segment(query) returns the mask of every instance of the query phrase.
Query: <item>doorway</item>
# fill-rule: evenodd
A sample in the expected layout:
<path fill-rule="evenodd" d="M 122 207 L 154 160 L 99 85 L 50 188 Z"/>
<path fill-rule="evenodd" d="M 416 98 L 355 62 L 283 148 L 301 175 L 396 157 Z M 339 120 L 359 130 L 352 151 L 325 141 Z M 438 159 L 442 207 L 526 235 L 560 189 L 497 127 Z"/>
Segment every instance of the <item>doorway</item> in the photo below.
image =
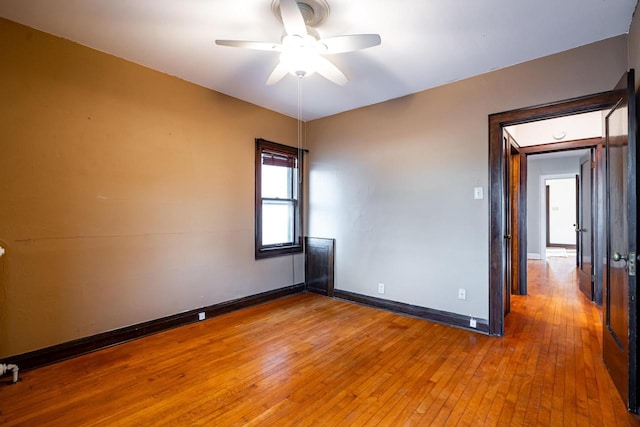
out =
<path fill-rule="evenodd" d="M 577 221 L 577 175 L 567 177 L 551 178 L 544 179 L 545 197 L 545 240 L 547 252 L 556 248 L 566 251 L 569 249 L 575 249 L 576 245 L 576 236 L 575 229 Z"/>
<path fill-rule="evenodd" d="M 509 260 L 510 238 L 505 232 L 512 224 L 509 203 L 505 198 L 505 186 L 510 183 L 504 178 L 509 158 L 503 143 L 503 131 L 507 126 L 556 117 L 562 117 L 582 112 L 605 111 L 602 142 L 602 149 L 597 156 L 605 171 L 599 170 L 597 175 L 604 177 L 604 183 L 598 185 L 599 194 L 605 195 L 604 214 L 599 216 L 593 226 L 597 231 L 595 258 L 598 262 L 595 266 L 600 276 L 596 278 L 600 284 L 604 275 L 606 280 L 603 297 L 604 322 L 603 335 L 603 359 L 620 394 L 630 411 L 638 412 L 638 384 L 636 324 L 636 286 L 637 198 L 636 149 L 638 136 L 636 130 L 636 102 L 634 70 L 630 70 L 622 78 L 614 90 L 605 93 L 534 107 L 489 115 L 489 159 L 490 229 L 489 238 L 490 260 L 489 293 L 489 331 L 495 335 L 504 335 L 504 317 L 508 307 L 503 306 L 504 292 L 510 291 L 503 272 L 509 270 L 506 264 Z M 578 148 L 574 144 L 570 149 Z"/>
<path fill-rule="evenodd" d="M 548 247 L 561 253 L 560 249 L 576 249 L 577 237 L 576 227 L 577 201 L 576 189 L 579 185 L 576 181 L 576 176 L 580 176 L 580 162 L 583 156 L 589 153 L 590 149 L 578 149 L 527 155 L 525 160 L 527 165 L 526 172 L 526 209 L 527 259 L 546 259 Z M 571 183 L 566 186 L 573 194 L 564 195 L 556 194 L 560 196 L 560 200 L 552 205 L 547 202 L 546 182 L 557 182 L 557 180 L 564 180 Z M 552 222 L 554 213 L 562 213 L 570 218 L 564 220 L 559 226 L 563 228 L 561 236 L 556 236 L 553 232 L 549 233 L 548 216 Z M 599 144 L 601 139 L 594 139 L 594 144 Z M 593 201 L 589 197 L 588 206 Z"/>
<path fill-rule="evenodd" d="M 620 100 L 617 92 L 608 92 L 550 104 L 489 115 L 489 207 L 490 223 L 489 244 L 490 254 L 489 277 L 489 328 L 492 335 L 504 336 L 505 292 L 509 291 L 504 274 L 507 248 L 511 247 L 510 241 L 511 235 L 507 233 L 512 219 L 505 207 L 509 205 L 504 193 L 506 164 L 510 159 L 505 156 L 504 129 L 510 126 L 583 113 L 601 111 L 612 107 Z M 563 141 L 553 144 L 553 148 L 541 145 L 522 148 L 518 155 L 526 171 L 526 156 L 538 153 L 589 148 L 600 143 L 601 137 L 597 140 L 587 139 L 579 141 Z M 519 237 L 526 236 L 526 218 L 517 222 Z M 526 269 L 521 269 L 521 277 Z"/>
<path fill-rule="evenodd" d="M 602 144 L 602 111 L 566 115 L 558 118 L 539 120 L 503 127 L 504 140 L 508 142 L 508 157 L 505 161 L 506 169 L 515 173 L 505 173 L 505 216 L 507 248 L 505 262 L 508 266 L 505 270 L 505 292 L 517 295 L 527 295 L 527 258 L 546 260 L 548 255 L 571 257 L 577 266 L 578 250 L 589 260 L 594 257 L 594 228 L 587 219 L 595 212 L 596 197 L 589 197 L 589 203 L 579 206 L 577 197 L 583 157 L 589 157 L 589 153 L 599 151 Z M 510 298 L 504 296 L 504 313 L 508 315 Z M 589 215 L 577 215 L 580 206 L 589 211 Z M 589 289 L 597 279 L 588 273 Z M 597 162 L 587 161 L 589 174 Z M 565 190 L 556 195 L 555 188 L 564 184 Z M 578 217 L 585 221 L 585 227 L 578 226 Z M 592 301 L 594 293 L 589 291 L 588 296 Z"/>

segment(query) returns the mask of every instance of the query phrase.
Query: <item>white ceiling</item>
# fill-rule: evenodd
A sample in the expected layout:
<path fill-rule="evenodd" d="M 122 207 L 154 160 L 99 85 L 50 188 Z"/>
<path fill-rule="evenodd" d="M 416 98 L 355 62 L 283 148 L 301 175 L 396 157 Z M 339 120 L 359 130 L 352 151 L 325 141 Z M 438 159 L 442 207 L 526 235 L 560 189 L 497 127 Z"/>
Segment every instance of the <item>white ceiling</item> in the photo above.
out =
<path fill-rule="evenodd" d="M 507 127 L 505 128 L 513 137 L 520 147 L 563 142 L 575 140 L 599 137 L 603 136 L 602 127 L 603 119 L 601 111 L 597 111 L 526 123 Z"/>
<path fill-rule="evenodd" d="M 380 33 L 382 45 L 366 50 L 328 56 L 351 80 L 345 87 L 336 86 L 316 74 L 302 80 L 303 120 L 310 120 L 421 91 L 429 88 L 562 51 L 628 32 L 637 0 L 480 0 L 328 0 L 331 9 L 327 20 L 317 29 L 321 37 L 362 33 Z M 88 46 L 293 117 L 297 115 L 297 84 L 295 76 L 288 76 L 273 87 L 263 84 L 278 61 L 278 55 L 271 52 L 253 51 L 216 46 L 214 39 L 231 39 L 279 42 L 282 34 L 281 24 L 271 11 L 271 0 L 0 0 L 0 16 Z"/>

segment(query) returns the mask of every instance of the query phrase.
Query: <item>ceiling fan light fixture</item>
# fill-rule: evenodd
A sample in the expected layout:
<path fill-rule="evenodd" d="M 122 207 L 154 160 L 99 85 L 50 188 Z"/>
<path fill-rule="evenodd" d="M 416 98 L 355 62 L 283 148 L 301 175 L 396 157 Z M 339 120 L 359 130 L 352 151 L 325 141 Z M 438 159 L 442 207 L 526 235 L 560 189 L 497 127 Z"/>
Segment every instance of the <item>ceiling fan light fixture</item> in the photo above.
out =
<path fill-rule="evenodd" d="M 321 16 L 323 20 L 329 10 L 325 0 L 273 0 L 272 7 L 282 21 L 284 28 L 284 34 L 280 44 L 234 40 L 216 40 L 217 45 L 281 52 L 280 61 L 267 79 L 266 84 L 271 86 L 279 81 L 288 73 L 301 78 L 316 72 L 321 76 L 338 85 L 344 85 L 349 81 L 342 71 L 322 55 L 329 54 L 342 53 L 374 47 L 382 43 L 379 34 L 356 34 L 321 38 L 313 26 L 319 23 L 315 18 Z"/>
<path fill-rule="evenodd" d="M 316 71 L 315 66 L 315 53 L 304 49 L 300 49 L 295 51 L 284 51 L 280 56 L 280 63 L 287 69 L 289 73 L 300 78 L 311 75 Z"/>
<path fill-rule="evenodd" d="M 282 45 L 284 50 L 294 50 L 301 49 L 310 50 L 315 48 L 317 40 L 314 36 L 308 34 L 303 36 L 297 35 L 285 35 L 282 40 Z"/>
<path fill-rule="evenodd" d="M 313 35 L 308 34 L 304 36 L 294 35 L 286 35 L 282 40 L 282 52 L 280 56 L 280 63 L 287 69 L 290 74 L 301 78 L 313 74 L 316 70 L 316 57 L 318 54 L 316 48 L 318 41 Z"/>

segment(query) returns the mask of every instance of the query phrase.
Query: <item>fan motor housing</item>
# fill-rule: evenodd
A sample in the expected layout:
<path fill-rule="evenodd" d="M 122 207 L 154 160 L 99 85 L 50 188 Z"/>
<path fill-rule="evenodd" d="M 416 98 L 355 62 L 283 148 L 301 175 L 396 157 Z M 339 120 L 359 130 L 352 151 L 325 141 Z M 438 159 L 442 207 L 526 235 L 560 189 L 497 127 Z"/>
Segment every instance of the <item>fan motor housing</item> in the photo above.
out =
<path fill-rule="evenodd" d="M 300 1 L 296 1 L 300 10 L 306 25 L 310 27 L 314 27 L 323 24 L 329 13 L 329 4 L 324 0 L 304 0 Z M 272 11 L 278 20 L 282 21 L 280 13 L 280 0 L 273 0 L 271 6 Z"/>

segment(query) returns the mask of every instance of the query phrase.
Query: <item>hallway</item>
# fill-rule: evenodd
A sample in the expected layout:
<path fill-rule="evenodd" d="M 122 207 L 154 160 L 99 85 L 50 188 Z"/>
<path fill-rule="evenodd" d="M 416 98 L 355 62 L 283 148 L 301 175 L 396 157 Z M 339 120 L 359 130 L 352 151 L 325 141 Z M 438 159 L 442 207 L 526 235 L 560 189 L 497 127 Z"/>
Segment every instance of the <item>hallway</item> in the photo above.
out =
<path fill-rule="evenodd" d="M 546 262 L 542 260 L 528 260 L 529 296 L 511 296 L 512 312 L 506 318 L 506 336 L 508 340 L 517 339 L 525 342 L 523 362 L 526 366 L 526 371 L 534 375 L 528 383 L 524 381 L 518 399 L 529 399 L 527 411 L 537 408 L 537 424 L 566 425 L 612 425 L 614 418 L 618 425 L 637 424 L 632 416 L 619 412 L 623 405 L 602 360 L 602 317 L 601 308 L 592 303 L 579 291 L 575 256 L 563 257 L 549 257 Z"/>

